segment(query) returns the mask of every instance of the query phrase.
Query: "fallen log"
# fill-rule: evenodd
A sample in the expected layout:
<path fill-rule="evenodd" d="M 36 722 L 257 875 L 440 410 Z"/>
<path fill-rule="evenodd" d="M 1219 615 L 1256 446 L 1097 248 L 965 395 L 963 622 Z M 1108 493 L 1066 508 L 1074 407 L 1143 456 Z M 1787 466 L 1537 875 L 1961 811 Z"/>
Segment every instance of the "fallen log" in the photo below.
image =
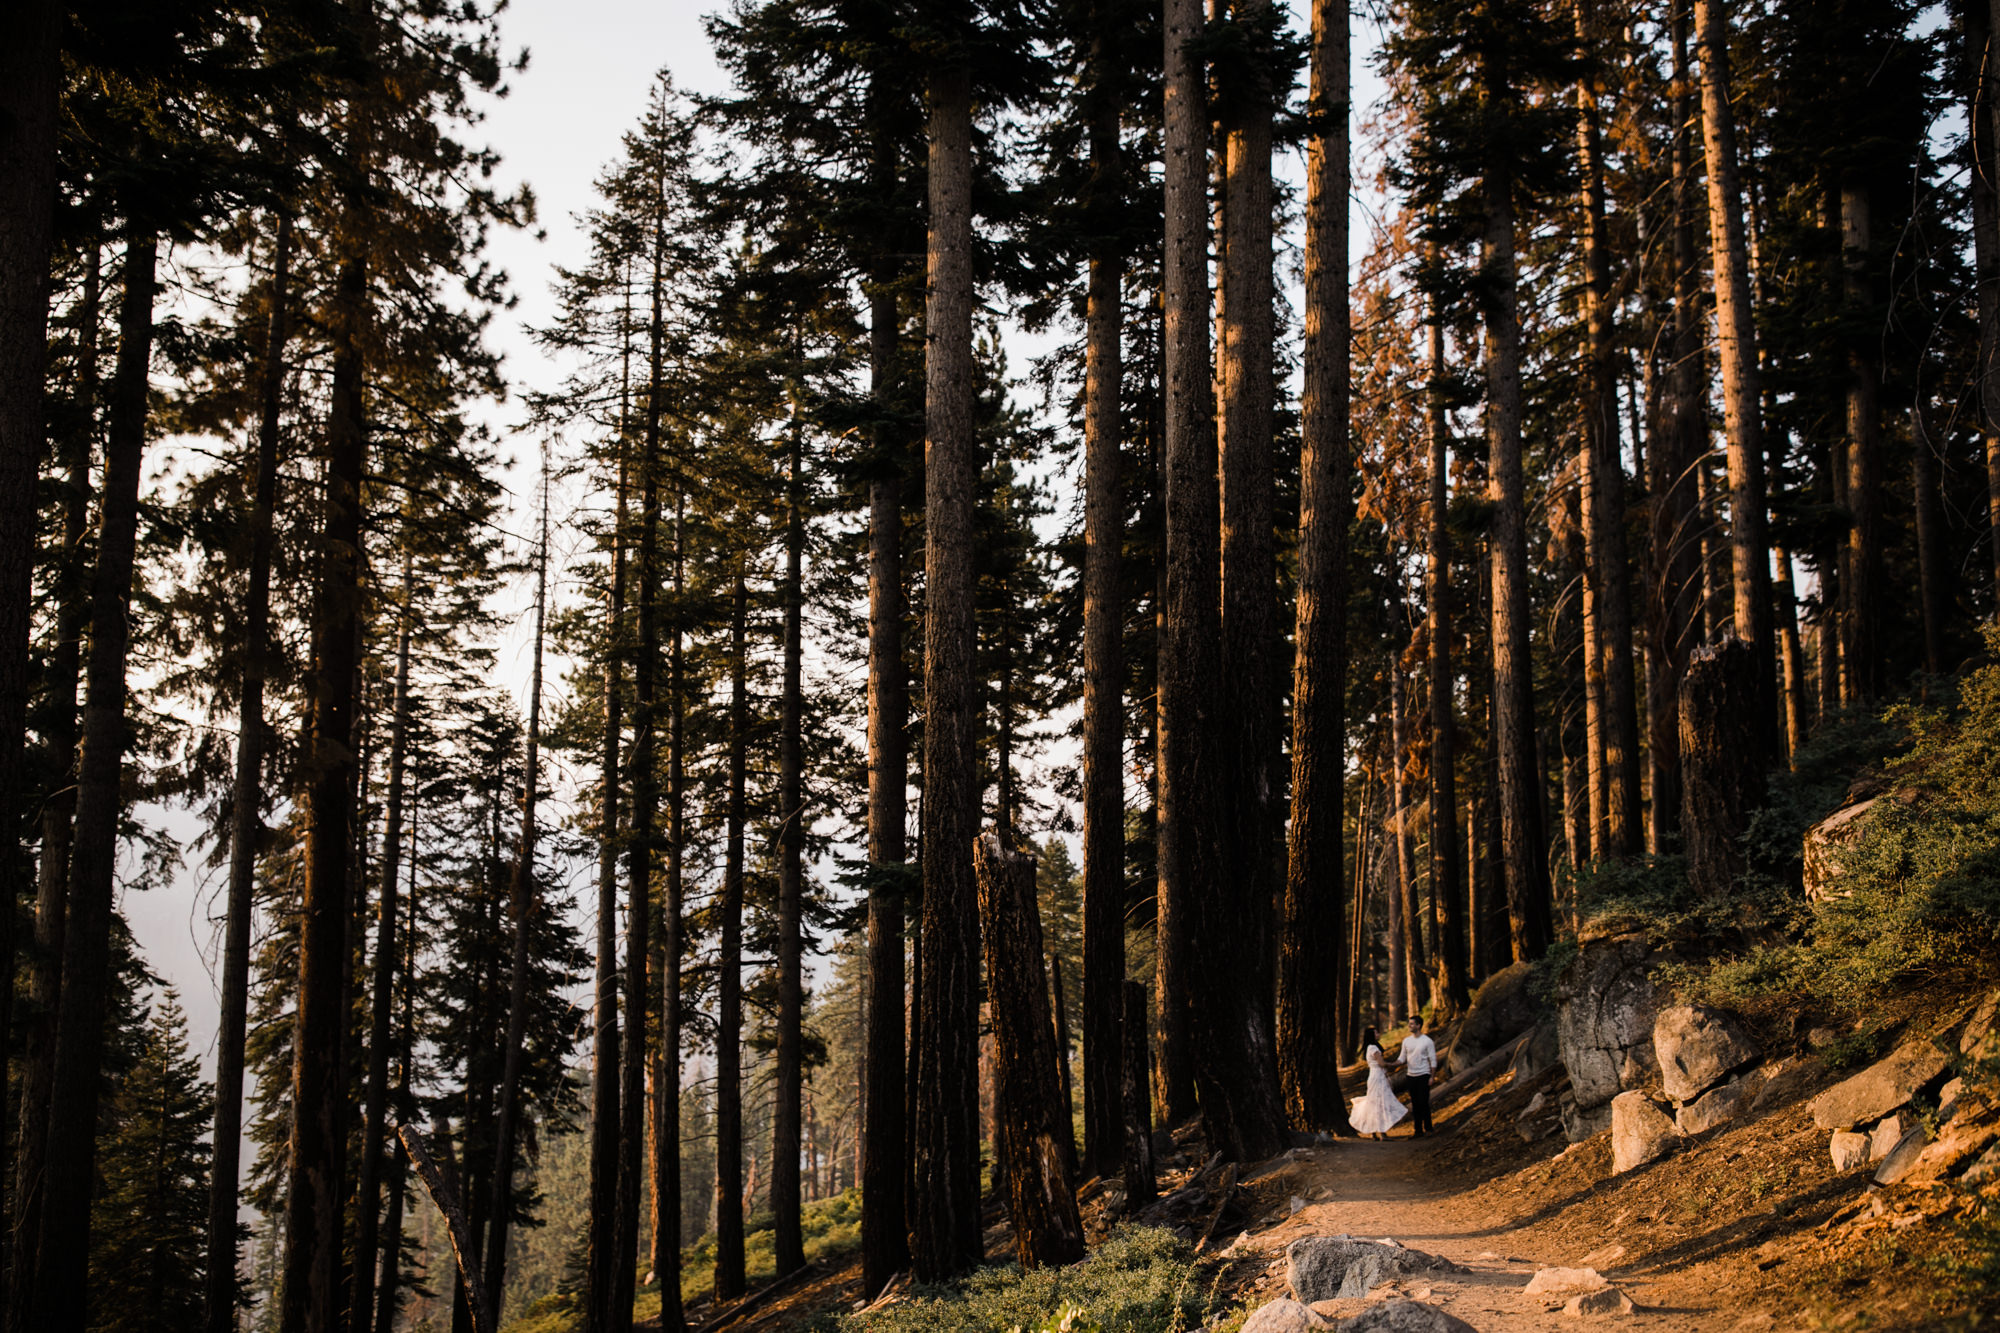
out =
<path fill-rule="evenodd" d="M 453 1175 L 431 1155 L 428 1143 L 421 1131 L 407 1124 L 399 1127 L 398 1134 L 418 1177 L 446 1224 L 448 1237 L 466 1294 L 474 1333 L 496 1333 L 489 1322 L 487 1293 L 472 1241 L 472 1232 L 463 1210 Z"/>
<path fill-rule="evenodd" d="M 799 1283 L 802 1278 L 819 1275 L 820 1271 L 817 1265 L 809 1262 L 806 1266 L 776 1280 L 739 1301 L 726 1312 L 717 1311 L 715 1322 L 703 1326 L 702 1333 L 718 1333 L 760 1308 L 778 1294 Z"/>
<path fill-rule="evenodd" d="M 1197 1255 L 1205 1251 L 1233 1197 L 1238 1176 L 1238 1164 L 1231 1162 L 1225 1172 L 1220 1185 L 1218 1202 L 1199 1238 L 1196 1247 Z"/>
<path fill-rule="evenodd" d="M 1432 1090 L 1431 1103 L 1434 1110 L 1463 1094 L 1466 1090 L 1492 1074 L 1493 1070 L 1508 1063 L 1521 1046 L 1532 1038 L 1535 1029 L 1531 1028 L 1482 1058 L 1465 1071 Z"/>

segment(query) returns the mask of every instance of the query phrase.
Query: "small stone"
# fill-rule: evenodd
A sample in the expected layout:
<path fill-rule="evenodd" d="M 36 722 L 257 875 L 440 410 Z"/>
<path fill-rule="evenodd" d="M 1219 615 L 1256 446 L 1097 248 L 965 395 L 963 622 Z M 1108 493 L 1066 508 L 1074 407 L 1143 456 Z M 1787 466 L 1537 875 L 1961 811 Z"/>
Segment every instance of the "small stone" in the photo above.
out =
<path fill-rule="evenodd" d="M 1736 1072 L 1757 1062 L 1762 1052 L 1733 1013 L 1700 1005 L 1685 1005 L 1660 1009 L 1655 1020 L 1652 1045 L 1659 1064 L 1664 1094 L 1675 1102 L 1689 1103 Z"/>
<path fill-rule="evenodd" d="M 1947 1082 L 1940 1090 L 1938 1117 L 1940 1122 L 1948 1121 L 1957 1113 L 1959 1103 L 1965 1094 L 1965 1086 L 1963 1077 L 1955 1077 Z"/>
<path fill-rule="evenodd" d="M 1869 1164 L 1870 1140 L 1866 1135 L 1845 1131 L 1837 1131 L 1832 1136 L 1830 1146 L 1833 1167 L 1836 1172 L 1844 1172 Z"/>
<path fill-rule="evenodd" d="M 1830 1045 L 1838 1039 L 1838 1035 L 1834 1030 L 1824 1027 L 1818 1027 L 1811 1030 L 1807 1037 L 1807 1044 L 1814 1049 L 1822 1048 Z"/>
<path fill-rule="evenodd" d="M 1927 1143 L 1925 1132 L 1920 1125 L 1906 1132 L 1879 1164 L 1873 1178 L 1877 1185 L 1895 1184 L 1916 1167 Z"/>
<path fill-rule="evenodd" d="M 1534 1115 L 1540 1111 L 1546 1103 L 1545 1093 L 1537 1092 L 1516 1119 L 1525 1119 Z"/>
<path fill-rule="evenodd" d="M 1914 1119 L 1901 1111 L 1885 1116 L 1875 1127 L 1870 1135 L 1870 1160 L 1876 1162 L 1885 1159 L 1915 1123 Z"/>
<path fill-rule="evenodd" d="M 1610 1267 L 1625 1256 L 1627 1249 L 1624 1245 L 1612 1244 L 1601 1248 L 1584 1257 L 1580 1262 L 1581 1266 L 1594 1269 Z"/>
<path fill-rule="evenodd" d="M 1643 1092 L 1620 1093 L 1612 1102 L 1613 1173 L 1623 1173 L 1654 1160 L 1671 1150 L 1680 1135 L 1674 1123 Z"/>
<path fill-rule="evenodd" d="M 1523 1296 L 1539 1299 L 1545 1304 L 1554 1305 L 1572 1296 L 1602 1290 L 1610 1285 L 1600 1272 L 1591 1266 L 1576 1267 L 1549 1267 L 1540 1269 L 1523 1290 Z"/>
<path fill-rule="evenodd" d="M 1607 1286 L 1599 1290 L 1570 1297 L 1564 1304 L 1563 1312 L 1566 1316 L 1577 1317 L 1603 1315 L 1624 1315 L 1633 1313 L 1634 1306 L 1629 1297 L 1615 1286 Z"/>
<path fill-rule="evenodd" d="M 1328 1327 L 1328 1323 L 1318 1317 L 1304 1305 L 1291 1299 L 1281 1298 L 1261 1306 L 1248 1317 L 1242 1326 L 1242 1333 L 1303 1333 L 1307 1330 Z"/>
<path fill-rule="evenodd" d="M 1287 1278 L 1293 1297 L 1308 1304 L 1318 1300 L 1359 1297 L 1385 1281 L 1408 1274 L 1427 1272 L 1465 1272 L 1446 1259 L 1384 1240 L 1364 1240 L 1345 1235 L 1300 1237 L 1286 1248 Z"/>
<path fill-rule="evenodd" d="M 1293 1195 L 1289 1201 L 1289 1214 L 1296 1214 L 1307 1206 L 1305 1201 L 1301 1196 Z"/>

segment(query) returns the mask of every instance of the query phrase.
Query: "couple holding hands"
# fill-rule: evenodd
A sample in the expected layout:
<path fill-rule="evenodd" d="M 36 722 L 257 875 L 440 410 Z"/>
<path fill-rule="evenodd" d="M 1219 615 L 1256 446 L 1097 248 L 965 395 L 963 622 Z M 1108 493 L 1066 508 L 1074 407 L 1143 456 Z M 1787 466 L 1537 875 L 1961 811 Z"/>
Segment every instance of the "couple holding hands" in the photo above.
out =
<path fill-rule="evenodd" d="M 1437 1052 L 1420 1015 L 1410 1019 L 1410 1032 L 1401 1045 L 1397 1059 L 1390 1061 L 1385 1058 L 1376 1029 L 1372 1025 L 1364 1030 L 1362 1043 L 1369 1072 L 1366 1093 L 1351 1104 L 1350 1119 L 1355 1131 L 1381 1139 L 1407 1115 L 1414 1115 L 1414 1136 L 1420 1137 L 1433 1132 L 1430 1105 L 1430 1083 L 1437 1064 Z M 1389 1075 L 1393 1069 L 1404 1069 L 1411 1105 L 1406 1109 L 1390 1090 Z"/>

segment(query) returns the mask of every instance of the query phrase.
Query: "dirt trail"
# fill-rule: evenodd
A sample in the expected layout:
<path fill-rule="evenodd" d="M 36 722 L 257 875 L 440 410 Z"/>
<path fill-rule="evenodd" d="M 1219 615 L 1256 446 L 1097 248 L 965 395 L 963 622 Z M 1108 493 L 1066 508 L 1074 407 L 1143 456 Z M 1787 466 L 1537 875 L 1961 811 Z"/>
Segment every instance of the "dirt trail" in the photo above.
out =
<path fill-rule="evenodd" d="M 1777 1319 L 1730 1293 L 1698 1264 L 1685 1268 L 1627 1267 L 1607 1251 L 1616 1245 L 1615 1237 L 1559 1225 L 1560 1211 L 1544 1222 L 1517 1223 L 1490 1196 L 1492 1191 L 1439 1161 L 1438 1150 L 1449 1142 L 1449 1131 L 1427 1141 L 1399 1135 L 1386 1141 L 1346 1141 L 1296 1154 L 1295 1164 L 1268 1172 L 1250 1184 L 1280 1185 L 1307 1205 L 1268 1230 L 1247 1232 L 1230 1251 L 1242 1271 L 1266 1270 L 1240 1291 L 1252 1304 L 1286 1294 L 1284 1249 L 1299 1236 L 1340 1234 L 1390 1240 L 1449 1259 L 1471 1272 L 1403 1280 L 1403 1293 L 1435 1304 L 1484 1332 L 1550 1328 L 1571 1322 L 1522 1292 L 1539 1267 L 1591 1265 L 1624 1290 L 1638 1308 L 1618 1326 L 1652 1331 L 1778 1328 Z M 1341 1303 L 1349 1311 L 1361 1309 L 1360 1303 Z"/>

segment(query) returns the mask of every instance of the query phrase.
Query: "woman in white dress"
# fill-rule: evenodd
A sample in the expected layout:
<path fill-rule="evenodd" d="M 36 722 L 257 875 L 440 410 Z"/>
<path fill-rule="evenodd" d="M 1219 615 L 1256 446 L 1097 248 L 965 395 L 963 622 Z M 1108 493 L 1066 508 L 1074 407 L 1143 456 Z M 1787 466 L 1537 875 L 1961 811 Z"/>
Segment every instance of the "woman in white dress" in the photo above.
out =
<path fill-rule="evenodd" d="M 1386 1138 L 1386 1132 L 1407 1116 L 1408 1111 L 1395 1097 L 1389 1085 L 1389 1065 L 1381 1049 L 1376 1029 L 1371 1026 L 1364 1030 L 1363 1045 L 1369 1072 L 1366 1093 L 1352 1103 L 1349 1117 L 1355 1130 L 1380 1140 Z"/>

